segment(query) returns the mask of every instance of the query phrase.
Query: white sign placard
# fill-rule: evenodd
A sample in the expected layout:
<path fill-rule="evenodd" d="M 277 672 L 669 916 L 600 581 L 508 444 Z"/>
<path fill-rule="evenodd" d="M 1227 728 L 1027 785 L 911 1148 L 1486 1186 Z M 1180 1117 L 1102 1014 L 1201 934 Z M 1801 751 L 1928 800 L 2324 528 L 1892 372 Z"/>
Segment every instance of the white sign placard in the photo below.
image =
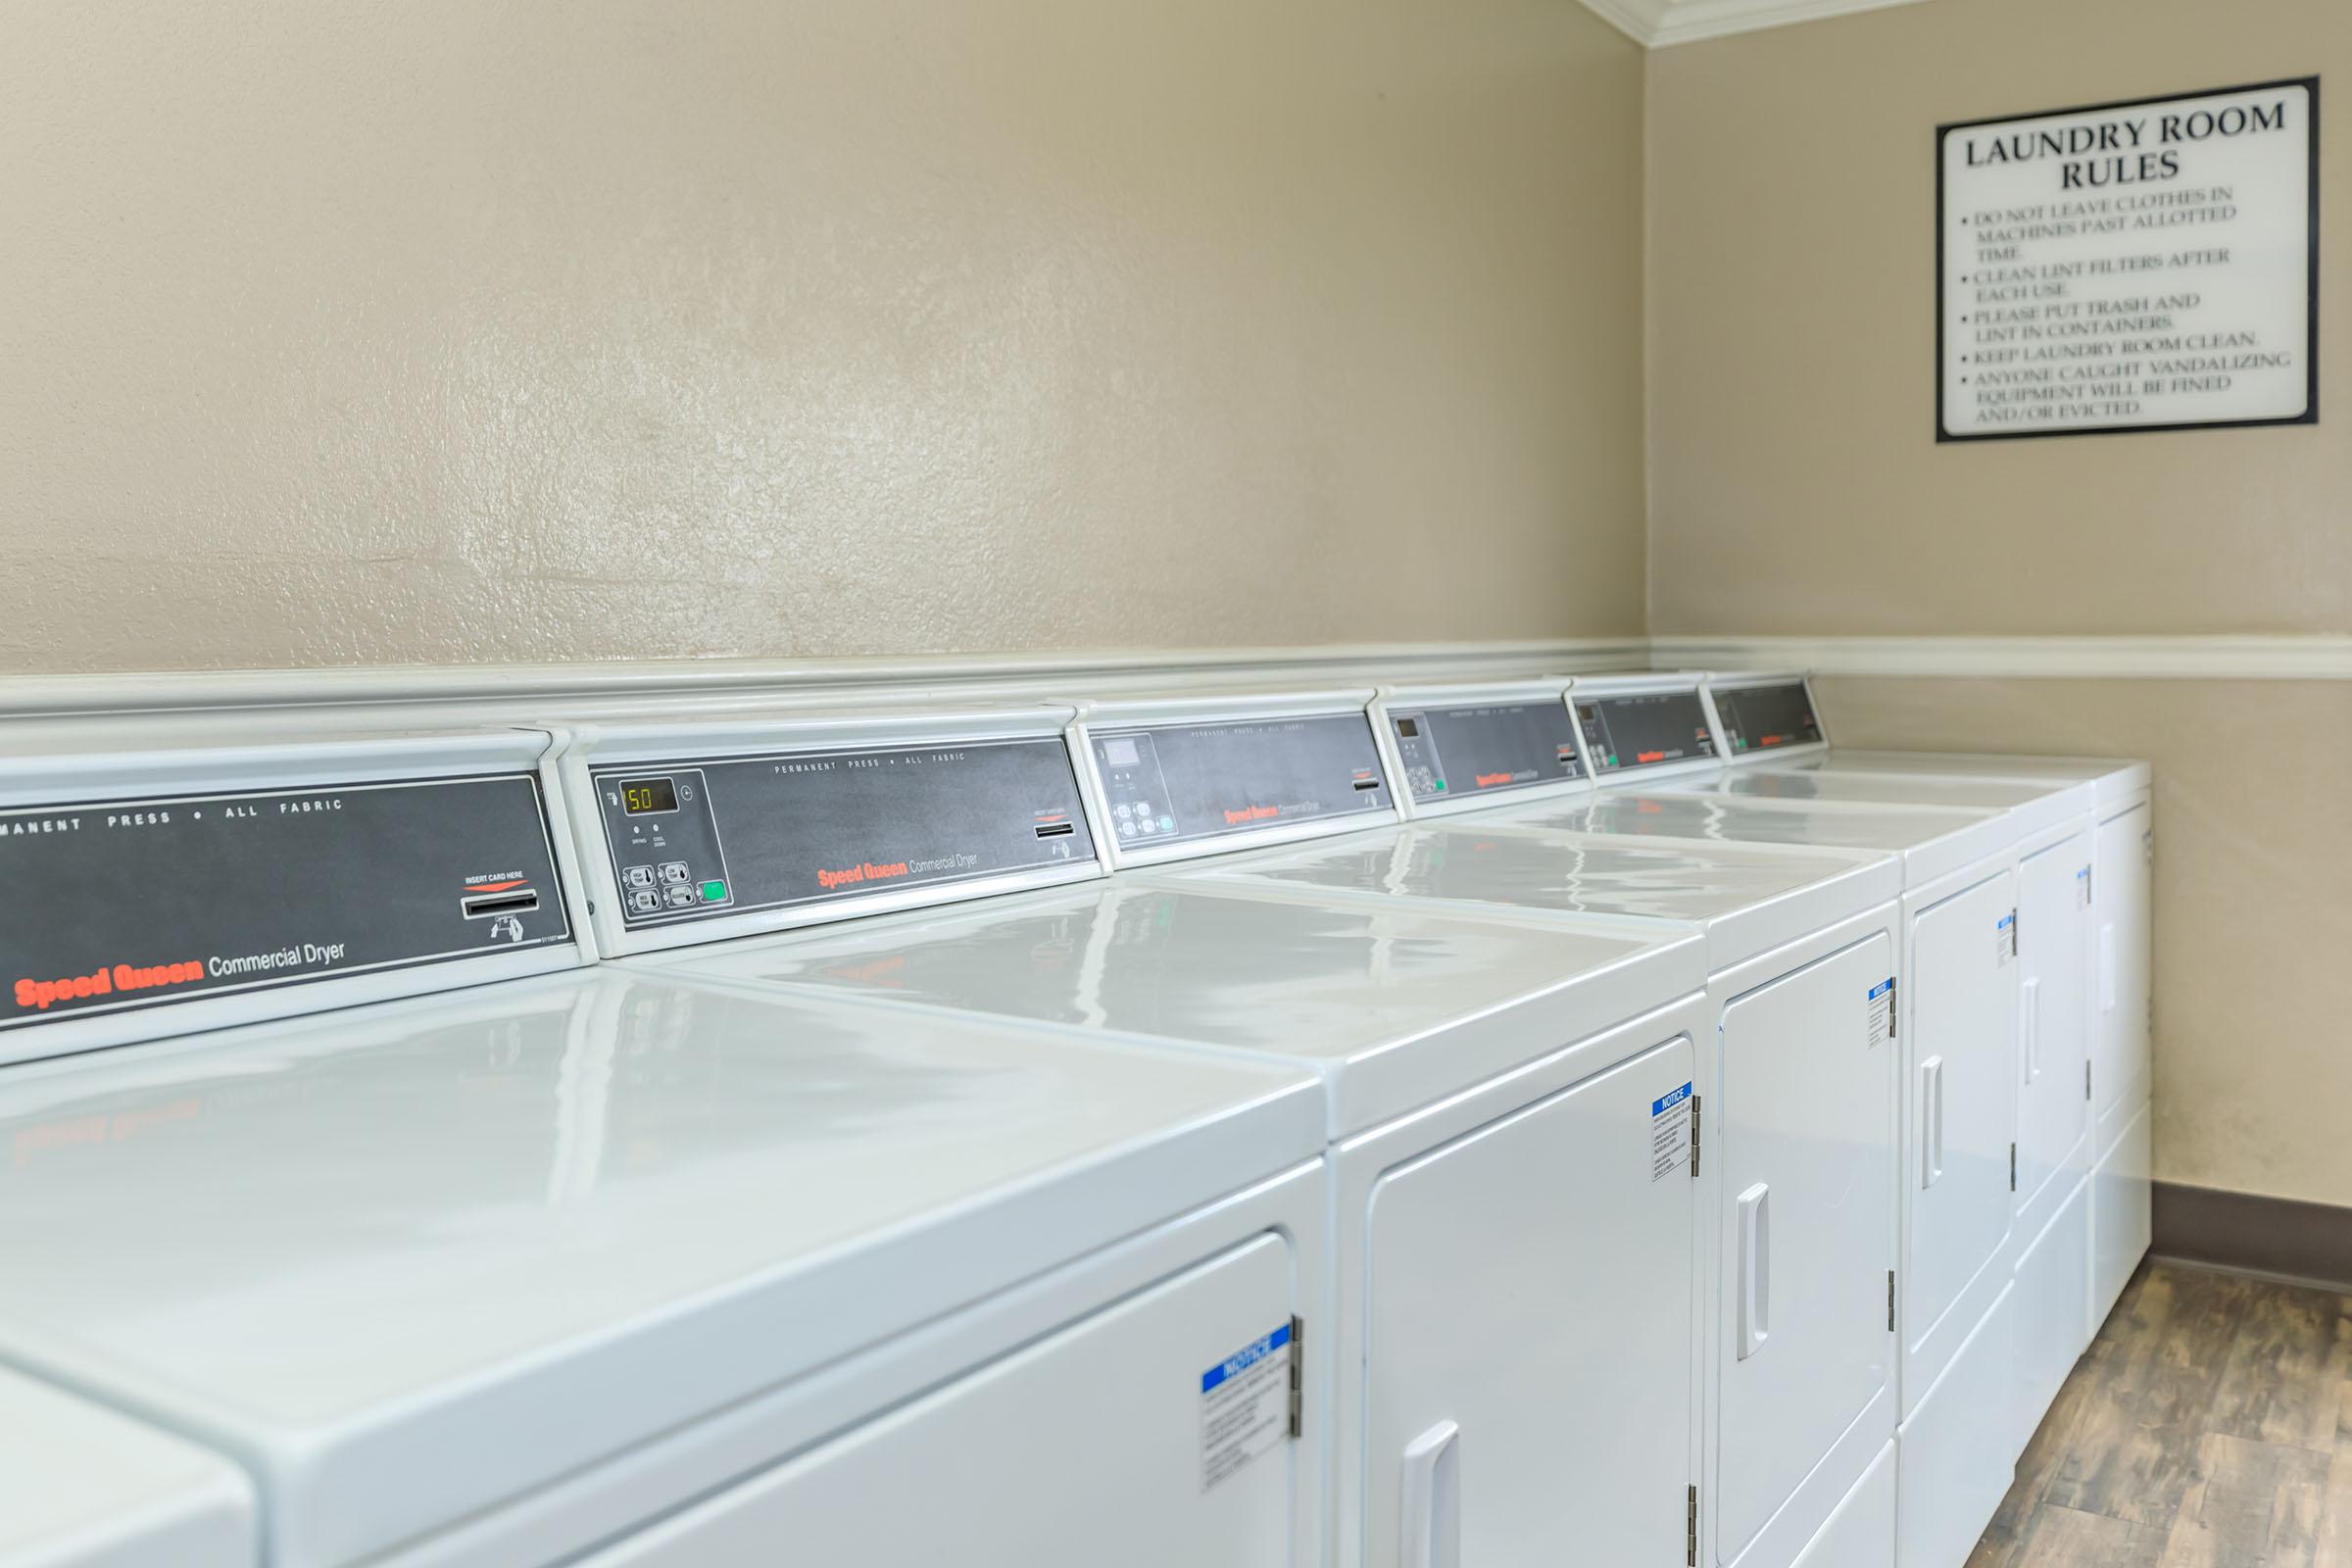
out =
<path fill-rule="evenodd" d="M 1938 128 L 1939 441 L 2317 421 L 2318 77 Z"/>

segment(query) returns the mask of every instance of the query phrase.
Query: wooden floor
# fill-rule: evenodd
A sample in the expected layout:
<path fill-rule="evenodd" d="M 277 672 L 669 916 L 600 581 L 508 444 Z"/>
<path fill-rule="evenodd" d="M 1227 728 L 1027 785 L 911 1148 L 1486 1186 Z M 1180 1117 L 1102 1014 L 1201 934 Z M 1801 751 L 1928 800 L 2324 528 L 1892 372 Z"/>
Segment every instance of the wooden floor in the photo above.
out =
<path fill-rule="evenodd" d="M 2163 1264 L 2144 1266 L 2068 1381 L 2020 1463 L 2017 1481 L 1967 1568 L 2352 1568 L 2352 1298 Z"/>

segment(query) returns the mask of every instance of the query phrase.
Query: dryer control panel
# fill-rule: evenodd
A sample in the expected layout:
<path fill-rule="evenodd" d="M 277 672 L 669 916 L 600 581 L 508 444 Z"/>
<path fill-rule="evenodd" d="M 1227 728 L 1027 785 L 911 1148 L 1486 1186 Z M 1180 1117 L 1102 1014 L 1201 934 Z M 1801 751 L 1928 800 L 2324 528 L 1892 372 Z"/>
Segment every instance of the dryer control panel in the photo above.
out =
<path fill-rule="evenodd" d="M 1714 758 L 1713 737 L 1702 699 L 1695 688 L 1665 691 L 1574 698 L 1575 713 L 1595 777 L 1630 774 L 1651 767 Z"/>
<path fill-rule="evenodd" d="M 1564 703 L 1557 701 L 1388 710 L 1388 718 L 1396 740 L 1404 787 L 1415 803 L 1430 803 L 1579 780 L 1583 775 L 1572 717 Z"/>
<path fill-rule="evenodd" d="M 1094 765 L 1102 784 L 1106 834 L 1115 833 L 1126 851 L 1203 841 L 1304 822 L 1376 814 L 1393 809 L 1390 791 L 1369 717 L 1359 711 L 1094 729 L 1089 736 Z"/>
<path fill-rule="evenodd" d="M 67 1020 L 563 947 L 571 940 L 540 778 L 530 772 L 66 802 L 0 809 L 0 882 L 12 895 L 0 903 L 0 1036 Z"/>
<path fill-rule="evenodd" d="M 1820 744 L 1825 738 L 1804 679 L 1714 689 L 1713 696 L 1726 749 L 1735 758 L 1763 751 Z"/>
<path fill-rule="evenodd" d="M 1059 736 L 986 739 L 861 750 L 816 749 L 598 765 L 591 775 L 624 927 L 631 929 L 854 901 L 900 889 L 947 885 L 1012 873 L 1093 861 L 1096 856 L 1066 744 Z"/>

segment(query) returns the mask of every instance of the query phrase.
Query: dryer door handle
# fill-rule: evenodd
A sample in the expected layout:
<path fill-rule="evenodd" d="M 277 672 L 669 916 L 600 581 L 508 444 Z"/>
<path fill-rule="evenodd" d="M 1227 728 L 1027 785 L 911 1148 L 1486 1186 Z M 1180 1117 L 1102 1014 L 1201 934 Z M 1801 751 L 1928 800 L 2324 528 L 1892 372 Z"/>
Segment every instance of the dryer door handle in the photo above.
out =
<path fill-rule="evenodd" d="M 1922 1189 L 1933 1188 L 1943 1172 L 1943 1058 L 1938 1054 L 1921 1063 L 1921 1144 L 1923 1155 Z"/>
<path fill-rule="evenodd" d="M 1403 1456 L 1400 1553 L 1401 1568 L 1460 1568 L 1459 1428 L 1453 1420 L 1442 1420 L 1408 1444 Z"/>
<path fill-rule="evenodd" d="M 1744 1191 L 1737 1200 L 1738 1258 L 1739 1275 L 1737 1300 L 1738 1360 L 1747 1359 L 1764 1346 L 1770 1335 L 1770 1191 L 1768 1183 L 1756 1183 Z"/>
<path fill-rule="evenodd" d="M 2036 976 L 2022 983 L 2024 1005 L 2022 1023 L 2025 1042 L 2025 1084 L 2032 1085 L 2041 1076 L 2040 1046 L 2040 1016 L 2039 992 L 2040 978 Z"/>
<path fill-rule="evenodd" d="M 2108 920 L 2099 926 L 2098 946 L 2100 1009 L 2102 1013 L 2115 1011 L 2118 1001 L 2118 949 L 2116 923 Z"/>

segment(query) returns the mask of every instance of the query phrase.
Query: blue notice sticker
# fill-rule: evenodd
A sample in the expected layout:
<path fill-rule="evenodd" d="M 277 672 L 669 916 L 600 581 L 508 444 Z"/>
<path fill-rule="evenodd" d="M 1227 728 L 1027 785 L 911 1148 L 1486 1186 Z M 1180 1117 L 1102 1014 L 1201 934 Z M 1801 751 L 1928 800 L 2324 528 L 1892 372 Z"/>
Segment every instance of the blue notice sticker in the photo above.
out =
<path fill-rule="evenodd" d="M 1894 982 L 1891 977 L 1871 988 L 1868 997 L 1870 1001 L 1875 1002 L 1887 994 L 1892 990 Z"/>
<path fill-rule="evenodd" d="M 1287 1347 L 1291 1343 L 1292 1327 L 1287 1323 L 1201 1374 L 1200 1391 L 1205 1394 Z"/>
<path fill-rule="evenodd" d="M 1693 1087 L 1691 1083 L 1687 1083 L 1664 1098 L 1654 1100 L 1651 1103 L 1653 1118 L 1666 1112 L 1690 1098 Z"/>

